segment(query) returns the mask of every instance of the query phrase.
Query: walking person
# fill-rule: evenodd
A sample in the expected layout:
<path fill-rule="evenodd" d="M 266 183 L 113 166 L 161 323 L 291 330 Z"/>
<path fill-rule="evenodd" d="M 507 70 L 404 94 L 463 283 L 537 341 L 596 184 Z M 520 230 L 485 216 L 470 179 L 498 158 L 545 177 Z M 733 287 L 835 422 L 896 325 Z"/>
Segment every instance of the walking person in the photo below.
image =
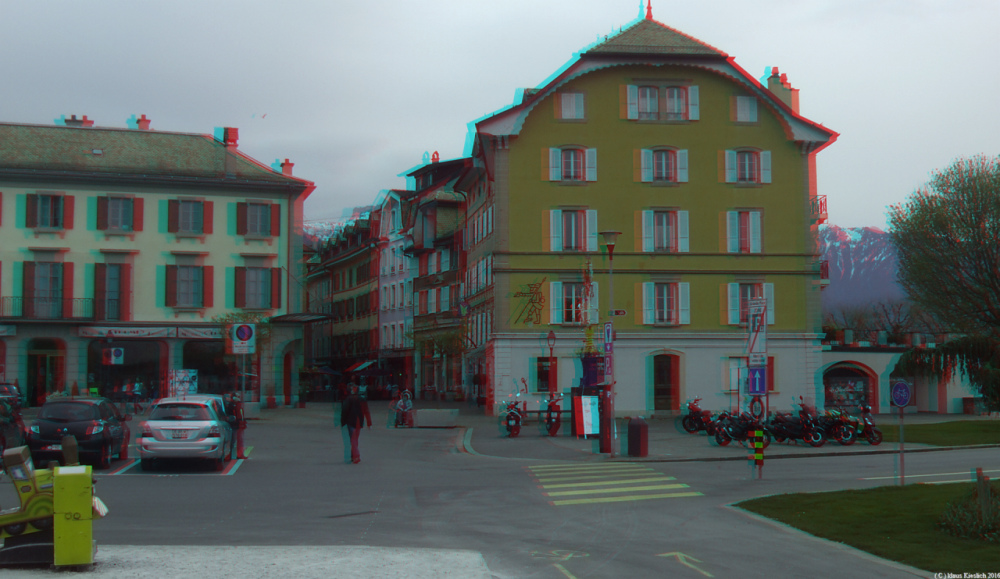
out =
<path fill-rule="evenodd" d="M 369 429 L 371 429 L 372 421 L 367 401 L 359 395 L 358 387 L 352 383 L 350 394 L 343 402 L 340 415 L 342 427 L 346 429 L 350 443 L 350 451 L 351 461 L 355 464 L 360 463 L 360 456 L 358 444 L 360 432 L 366 422 Z"/>

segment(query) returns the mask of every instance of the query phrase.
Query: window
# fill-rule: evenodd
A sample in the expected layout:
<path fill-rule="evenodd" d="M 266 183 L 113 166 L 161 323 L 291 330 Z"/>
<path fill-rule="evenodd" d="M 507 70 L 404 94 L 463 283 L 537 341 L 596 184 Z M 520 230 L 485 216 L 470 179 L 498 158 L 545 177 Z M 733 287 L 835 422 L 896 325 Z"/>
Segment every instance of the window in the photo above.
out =
<path fill-rule="evenodd" d="M 97 201 L 97 229 L 102 230 L 123 232 L 142 231 L 142 214 L 143 198 L 113 197 L 99 197 Z"/>
<path fill-rule="evenodd" d="M 753 123 L 757 122 L 757 101 L 755 97 L 749 96 L 737 96 L 735 99 L 735 121 L 740 122 Z"/>
<path fill-rule="evenodd" d="M 213 202 L 193 200 L 169 200 L 168 205 L 168 232 L 186 234 L 211 234 L 213 227 Z"/>
<path fill-rule="evenodd" d="M 550 210 L 550 251 L 597 251 L 597 210 Z"/>
<path fill-rule="evenodd" d="M 727 183 L 771 183 L 771 151 L 741 150 L 726 150 L 725 155 L 725 174 Z"/>
<path fill-rule="evenodd" d="M 579 120 L 584 119 L 584 94 L 575 92 L 567 92 L 559 94 L 556 100 L 557 108 L 557 117 L 566 120 Z"/>
<path fill-rule="evenodd" d="M 677 210 L 643 210 L 642 215 L 642 246 L 644 252 L 660 251 L 669 252 L 689 252 L 689 235 L 688 212 Z"/>
<path fill-rule="evenodd" d="M 281 268 L 251 267 L 236 267 L 236 291 L 235 304 L 237 308 L 260 309 L 271 309 L 280 307 L 280 296 Z"/>
<path fill-rule="evenodd" d="M 681 183 L 688 182 L 688 151 L 684 149 L 641 149 L 639 153 L 639 161 L 640 178 L 641 182 L 670 183 Z"/>
<path fill-rule="evenodd" d="M 662 121 L 691 121 L 698 120 L 700 116 L 699 95 L 698 86 L 694 85 L 679 86 L 675 85 L 626 85 L 622 102 L 622 117 L 631 120 Z"/>
<path fill-rule="evenodd" d="M 24 295 L 23 313 L 25 317 L 51 319 L 72 317 L 72 299 L 63 300 L 72 296 L 72 264 L 49 262 L 25 262 L 23 272 L 24 278 L 23 297 Z"/>
<path fill-rule="evenodd" d="M 213 291 L 212 266 L 184 266 L 172 265 L 167 267 L 166 307 L 195 308 L 211 307 L 213 300 Z"/>
<path fill-rule="evenodd" d="M 94 305 L 96 318 L 103 320 L 130 320 L 130 288 L 131 264 L 111 264 L 97 263 L 95 267 L 95 300 Z"/>
<path fill-rule="evenodd" d="M 27 194 L 26 199 L 26 227 L 36 228 L 65 229 L 72 229 L 73 223 L 74 197 L 55 194 Z"/>
<path fill-rule="evenodd" d="M 746 325 L 749 309 L 748 301 L 751 299 L 762 298 L 766 299 L 766 310 L 767 324 L 772 325 L 775 319 L 774 304 L 774 294 L 773 283 L 730 283 L 727 288 L 728 298 L 728 323 L 732 325 Z"/>
<path fill-rule="evenodd" d="M 238 203 L 237 208 L 238 213 L 237 222 L 238 234 L 254 236 L 268 236 L 277 235 L 277 229 L 280 222 L 277 218 L 280 211 L 279 206 L 265 203 Z M 244 227 L 240 227 L 240 211 L 244 212 L 245 218 Z"/>
<path fill-rule="evenodd" d="M 543 166 L 545 157 L 547 157 L 547 171 L 543 170 L 543 177 L 550 181 L 568 182 L 572 183 L 585 181 L 590 182 L 597 180 L 596 149 L 591 148 L 568 147 L 564 148 L 547 148 L 547 154 L 543 152 Z"/>
<path fill-rule="evenodd" d="M 727 216 L 727 252 L 732 253 L 761 253 L 761 211 L 728 211 Z"/>
<path fill-rule="evenodd" d="M 689 284 L 685 282 L 677 283 L 662 283 L 646 282 L 642 284 L 643 298 L 643 324 L 664 324 L 669 325 L 690 324 L 690 293 Z"/>
<path fill-rule="evenodd" d="M 419 301 L 418 306 L 418 312 L 421 316 L 428 313 L 428 294 L 427 290 L 420 290 L 418 296 Z"/>
<path fill-rule="evenodd" d="M 550 324 L 590 324 L 597 323 L 598 317 L 598 287 L 596 283 L 591 283 L 588 288 L 583 282 L 550 282 Z"/>

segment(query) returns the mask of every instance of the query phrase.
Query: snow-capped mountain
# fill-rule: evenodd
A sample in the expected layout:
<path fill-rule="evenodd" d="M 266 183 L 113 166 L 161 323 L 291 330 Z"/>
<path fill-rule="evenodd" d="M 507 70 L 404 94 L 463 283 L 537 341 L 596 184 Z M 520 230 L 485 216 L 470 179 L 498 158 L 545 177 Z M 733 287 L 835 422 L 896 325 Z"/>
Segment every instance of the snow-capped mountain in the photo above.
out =
<path fill-rule="evenodd" d="M 896 282 L 898 265 L 895 249 L 889 234 L 875 227 L 853 228 L 841 228 L 835 225 L 822 226 L 819 232 L 819 241 L 822 258 L 828 261 L 830 285 L 822 291 L 823 308 L 827 311 L 845 306 L 863 305 L 885 300 L 900 300 L 906 297 L 902 289 Z"/>

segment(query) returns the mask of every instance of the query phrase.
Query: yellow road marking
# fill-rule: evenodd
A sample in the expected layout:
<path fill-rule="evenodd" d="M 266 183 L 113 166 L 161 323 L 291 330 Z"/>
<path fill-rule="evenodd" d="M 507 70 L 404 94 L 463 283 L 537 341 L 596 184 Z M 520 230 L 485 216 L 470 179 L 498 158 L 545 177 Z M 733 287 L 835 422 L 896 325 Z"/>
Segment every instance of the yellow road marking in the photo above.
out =
<path fill-rule="evenodd" d="M 544 470 L 545 471 L 532 471 L 530 474 L 534 476 L 559 476 L 567 474 L 585 472 L 614 472 L 641 469 L 648 469 L 648 467 L 637 465 L 630 465 L 626 467 L 596 466 L 580 467 L 572 469 Z"/>
<path fill-rule="evenodd" d="M 598 479 L 605 479 L 619 477 L 624 475 L 620 474 L 592 475 L 586 475 L 568 476 L 541 478 L 536 479 L 539 483 L 560 482 L 575 480 Z M 656 471 L 630 471 L 624 476 L 639 476 L 652 473 Z"/>
<path fill-rule="evenodd" d="M 975 476 L 975 471 L 967 471 L 965 472 L 939 473 L 927 474 L 907 475 L 908 478 L 919 477 L 947 476 L 958 475 L 965 475 L 967 474 L 974 478 Z M 883 476 L 881 477 L 866 477 L 859 480 L 885 480 L 896 479 L 898 476 Z M 995 469 L 991 470 L 984 470 L 983 473 L 1000 472 L 1000 469 Z M 958 482 L 968 482 L 969 479 L 962 481 L 955 481 Z"/>
<path fill-rule="evenodd" d="M 577 579 L 576 577 L 567 570 L 560 564 L 554 562 L 553 566 L 555 567 L 559 570 L 569 579 Z"/>
<path fill-rule="evenodd" d="M 680 493 L 671 493 L 648 495 L 625 496 L 619 497 L 590 498 L 586 499 L 570 499 L 566 500 L 550 501 L 551 505 L 558 506 L 581 504 L 590 504 L 614 502 L 620 502 L 668 498 L 678 498 L 685 497 L 704 496 L 699 492 L 682 492 Z"/>
<path fill-rule="evenodd" d="M 549 496 L 566 496 L 609 493 L 654 490 L 662 490 L 684 488 L 688 488 L 687 484 L 679 484 L 674 484 L 643 486 L 631 487 L 619 487 L 600 489 L 593 489 L 566 491 L 548 492 L 542 494 Z"/>
<path fill-rule="evenodd" d="M 651 477 L 653 478 L 624 479 L 617 481 L 600 481 L 577 483 L 564 483 L 540 485 L 544 489 L 554 488 L 581 487 L 586 486 L 597 486 L 618 483 L 656 482 L 674 480 L 676 480 L 675 477 Z"/>
<path fill-rule="evenodd" d="M 619 463 L 579 463 L 559 465 L 534 465 L 525 467 L 532 470 L 549 470 L 572 469 L 591 467 L 615 467 L 619 468 L 637 466 L 635 463 L 628 463 L 623 462 Z"/>

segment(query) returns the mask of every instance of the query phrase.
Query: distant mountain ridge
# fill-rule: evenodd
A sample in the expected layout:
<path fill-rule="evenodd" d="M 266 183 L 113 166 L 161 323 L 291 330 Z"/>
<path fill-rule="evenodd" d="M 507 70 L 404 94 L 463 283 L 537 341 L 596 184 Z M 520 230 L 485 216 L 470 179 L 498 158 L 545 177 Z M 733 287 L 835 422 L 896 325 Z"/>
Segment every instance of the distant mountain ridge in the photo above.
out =
<path fill-rule="evenodd" d="M 822 291 L 823 310 L 828 312 L 842 307 L 859 306 L 881 301 L 906 299 L 906 294 L 897 282 L 898 262 L 896 251 L 889 234 L 875 227 L 843 228 L 833 225 L 820 227 L 819 240 L 822 258 L 828 261 L 830 285 Z"/>

